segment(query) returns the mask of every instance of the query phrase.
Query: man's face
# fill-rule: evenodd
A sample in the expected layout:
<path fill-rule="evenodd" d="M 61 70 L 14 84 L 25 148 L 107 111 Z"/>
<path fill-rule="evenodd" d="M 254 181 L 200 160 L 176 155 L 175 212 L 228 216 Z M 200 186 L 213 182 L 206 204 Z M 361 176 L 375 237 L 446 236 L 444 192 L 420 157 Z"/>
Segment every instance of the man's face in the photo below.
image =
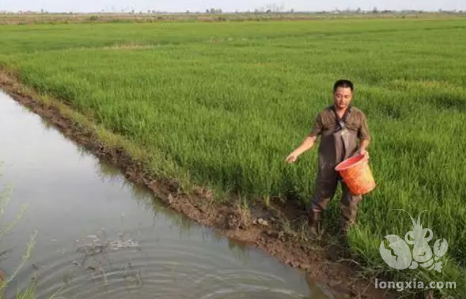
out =
<path fill-rule="evenodd" d="M 334 93 L 334 102 L 337 108 L 342 109 L 346 109 L 349 105 L 351 103 L 352 97 L 352 92 L 350 88 L 346 87 L 338 87 L 338 88 Z"/>

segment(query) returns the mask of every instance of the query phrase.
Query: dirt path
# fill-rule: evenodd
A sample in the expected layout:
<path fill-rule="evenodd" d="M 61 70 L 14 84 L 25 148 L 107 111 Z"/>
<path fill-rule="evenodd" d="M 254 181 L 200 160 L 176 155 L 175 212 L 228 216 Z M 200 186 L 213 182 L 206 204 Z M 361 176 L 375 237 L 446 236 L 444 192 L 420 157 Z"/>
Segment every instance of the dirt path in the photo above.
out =
<path fill-rule="evenodd" d="M 88 126 L 76 122 L 64 116 L 63 111 L 68 108 L 62 104 L 54 105 L 46 105 L 35 92 L 23 86 L 12 76 L 5 71 L 0 71 L 0 88 L 9 94 L 13 99 L 48 121 L 70 139 L 84 146 L 98 157 L 116 165 L 122 169 L 129 180 L 146 186 L 169 207 L 185 215 L 189 218 L 201 224 L 217 229 L 219 234 L 251 246 L 256 246 L 284 263 L 304 270 L 312 281 L 328 286 L 334 293 L 344 298 L 396 298 L 399 293 L 385 294 L 386 290 L 376 289 L 373 282 L 357 278 L 357 270 L 351 264 L 338 261 L 336 255 L 328 253 L 333 251 L 329 246 L 303 240 L 298 233 L 284 227 L 279 219 L 303 219 L 304 211 L 298 207 L 289 207 L 285 208 L 275 204 L 266 208 L 258 203 L 247 211 L 237 207 L 235 198 L 222 204 L 212 203 L 210 192 L 201 188 L 197 188 L 189 194 L 179 189 L 179 185 L 175 180 L 157 179 L 150 177 L 142 164 L 134 160 L 121 148 L 112 148 L 99 141 L 95 132 Z"/>

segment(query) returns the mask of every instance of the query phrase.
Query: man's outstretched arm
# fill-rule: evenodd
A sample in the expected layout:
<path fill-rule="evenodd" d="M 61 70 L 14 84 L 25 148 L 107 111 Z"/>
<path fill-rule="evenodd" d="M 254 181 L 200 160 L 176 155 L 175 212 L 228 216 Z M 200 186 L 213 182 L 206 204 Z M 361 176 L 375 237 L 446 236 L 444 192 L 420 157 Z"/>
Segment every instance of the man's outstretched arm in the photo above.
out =
<path fill-rule="evenodd" d="M 305 139 L 296 149 L 292 151 L 286 159 L 286 162 L 291 163 L 296 161 L 299 156 L 305 152 L 313 147 L 317 138 L 318 137 L 314 136 L 308 135 Z"/>
<path fill-rule="evenodd" d="M 323 127 L 321 116 L 322 115 L 318 114 L 314 122 L 313 126 L 311 130 L 303 142 L 293 151 L 292 151 L 286 159 L 286 162 L 291 163 L 295 162 L 299 156 L 305 152 L 313 147 L 316 141 L 318 136 L 321 134 Z"/>

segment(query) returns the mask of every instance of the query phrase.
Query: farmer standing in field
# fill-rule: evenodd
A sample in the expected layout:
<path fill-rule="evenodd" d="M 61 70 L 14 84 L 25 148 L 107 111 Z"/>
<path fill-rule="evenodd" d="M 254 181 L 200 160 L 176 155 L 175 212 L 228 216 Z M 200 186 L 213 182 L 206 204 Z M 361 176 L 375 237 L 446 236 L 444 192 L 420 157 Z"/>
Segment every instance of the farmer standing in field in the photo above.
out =
<path fill-rule="evenodd" d="M 334 195 L 340 180 L 343 192 L 340 203 L 341 209 L 340 233 L 345 234 L 348 228 L 356 222 L 358 203 L 362 200 L 362 196 L 353 196 L 335 169 L 336 165 L 346 159 L 358 153 L 368 155 L 366 149 L 370 141 L 370 135 L 365 114 L 357 108 L 351 106 L 354 88 L 353 82 L 346 80 L 338 80 L 333 87 L 333 93 L 334 103 L 320 112 L 315 119 L 312 129 L 302 144 L 293 151 L 286 159 L 286 163 L 294 163 L 300 155 L 313 147 L 318 136 L 321 136 L 318 154 L 318 170 L 314 194 L 309 212 L 309 224 L 313 233 L 317 233 L 320 229 L 320 215 Z"/>

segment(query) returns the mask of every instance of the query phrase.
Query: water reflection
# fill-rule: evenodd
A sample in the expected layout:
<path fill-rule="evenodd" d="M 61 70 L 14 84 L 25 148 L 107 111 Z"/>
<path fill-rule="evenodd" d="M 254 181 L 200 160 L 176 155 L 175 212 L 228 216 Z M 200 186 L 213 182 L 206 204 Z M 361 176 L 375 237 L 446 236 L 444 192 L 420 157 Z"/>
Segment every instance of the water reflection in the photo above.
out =
<path fill-rule="evenodd" d="M 97 160 L 96 167 L 95 167 L 97 175 L 102 181 L 103 182 L 111 182 L 116 180 L 119 181 L 121 176 L 121 171 L 116 167 L 102 160 Z M 147 193 L 145 192 L 139 192 L 142 193 Z"/>
<path fill-rule="evenodd" d="M 52 124 L 50 120 L 43 118 L 38 119 L 40 120 L 41 124 L 45 131 L 54 130 L 55 130 L 55 129 Z"/>
<path fill-rule="evenodd" d="M 120 185 L 120 190 L 127 189 L 131 191 L 132 199 L 136 201 L 138 205 L 149 211 L 153 211 L 155 220 L 157 214 L 162 212 L 166 215 L 171 215 L 168 219 L 171 223 L 170 227 L 179 229 L 180 237 L 189 236 L 189 233 L 193 227 L 194 222 L 180 214 L 173 211 L 165 207 L 161 201 L 154 197 L 148 188 L 142 185 L 138 185 L 125 179 L 121 170 L 117 167 L 103 160 L 96 160 L 95 168 L 98 176 L 102 182 L 110 183 L 116 186 Z M 82 149 L 83 153 L 88 150 Z"/>

